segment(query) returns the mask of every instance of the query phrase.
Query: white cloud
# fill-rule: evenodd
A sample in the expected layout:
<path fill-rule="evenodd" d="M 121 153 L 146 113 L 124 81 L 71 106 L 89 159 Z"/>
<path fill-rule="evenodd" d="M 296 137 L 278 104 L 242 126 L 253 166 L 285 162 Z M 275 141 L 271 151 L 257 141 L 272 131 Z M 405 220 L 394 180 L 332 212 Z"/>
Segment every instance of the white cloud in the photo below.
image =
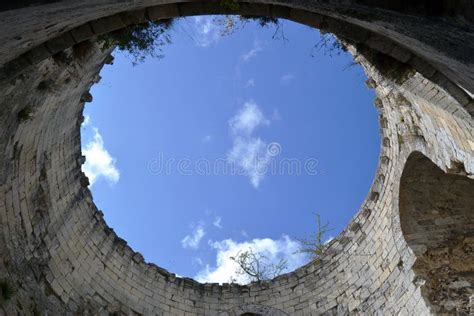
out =
<path fill-rule="evenodd" d="M 205 231 L 202 223 L 198 223 L 197 225 L 194 225 L 193 230 L 191 234 L 184 237 L 181 241 L 182 247 L 185 248 L 198 249 L 201 241 L 205 234 Z"/>
<path fill-rule="evenodd" d="M 214 17 L 210 16 L 195 16 L 190 20 L 193 28 L 196 32 L 196 36 L 195 40 L 197 45 L 201 47 L 207 47 L 219 41 L 222 37 L 220 33 L 220 29 L 219 28 L 214 21 Z"/>
<path fill-rule="evenodd" d="M 252 78 L 248 80 L 245 86 L 245 87 L 249 88 L 247 87 L 255 87 L 256 85 L 255 79 Z"/>
<path fill-rule="evenodd" d="M 273 157 L 268 153 L 267 148 L 268 144 L 258 137 L 252 136 L 257 127 L 270 125 L 270 121 L 265 116 L 259 107 L 255 102 L 250 101 L 245 103 L 236 115 L 229 120 L 229 126 L 231 130 L 233 138 L 233 146 L 227 154 L 227 160 L 243 174 L 249 177 L 252 185 L 257 189 L 264 176 Z"/>
<path fill-rule="evenodd" d="M 203 264 L 203 262 L 201 258 L 197 257 L 193 259 L 192 263 L 196 265 L 202 266 Z"/>
<path fill-rule="evenodd" d="M 267 264 L 276 264 L 282 259 L 287 259 L 287 268 L 283 273 L 291 271 L 303 265 L 307 260 L 306 255 L 297 252 L 299 249 L 299 243 L 285 235 L 281 238 L 276 240 L 268 238 L 260 239 L 256 239 L 239 243 L 231 239 L 228 239 L 216 242 L 211 242 L 210 245 L 217 251 L 216 258 L 216 262 L 215 266 L 206 265 L 197 275 L 195 279 L 200 282 L 219 283 L 229 282 L 231 278 L 242 284 L 248 283 L 248 278 L 244 275 L 237 275 L 238 266 L 230 257 L 235 256 L 240 252 L 248 251 L 250 249 L 255 253 L 263 254 L 268 261 L 264 262 Z"/>
<path fill-rule="evenodd" d="M 201 140 L 203 143 L 208 143 L 212 141 L 213 137 L 212 135 L 208 135 L 204 136 Z"/>
<path fill-rule="evenodd" d="M 278 121 L 281 120 L 281 115 L 278 109 L 274 109 L 272 115 L 271 119 L 274 121 Z"/>
<path fill-rule="evenodd" d="M 253 58 L 257 56 L 257 54 L 263 51 L 263 48 L 259 42 L 255 41 L 252 48 L 247 52 L 241 55 L 241 59 L 245 62 L 246 62 Z"/>
<path fill-rule="evenodd" d="M 261 125 L 269 125 L 269 120 L 265 118 L 263 113 L 255 102 L 252 101 L 244 103 L 243 108 L 228 122 L 234 134 L 240 135 L 243 134 L 247 136 L 253 133 L 254 129 Z"/>
<path fill-rule="evenodd" d="M 84 120 L 82 124 L 82 127 L 85 127 L 89 125 L 90 121 L 90 116 L 88 115 L 84 115 Z"/>
<path fill-rule="evenodd" d="M 213 222 L 213 225 L 218 228 L 221 229 L 222 227 L 221 222 L 222 218 L 220 216 L 216 216 Z"/>
<path fill-rule="evenodd" d="M 271 157 L 267 150 L 267 144 L 259 138 L 252 138 L 236 137 L 233 146 L 227 156 L 229 162 L 236 165 L 243 173 L 249 177 L 252 185 L 257 189 L 266 172 L 271 159 Z"/>
<path fill-rule="evenodd" d="M 296 77 L 295 75 L 291 74 L 287 74 L 285 75 L 280 78 L 280 84 L 283 85 L 289 85 Z"/>
<path fill-rule="evenodd" d="M 89 179 L 91 186 L 101 177 L 107 180 L 111 184 L 117 183 L 121 175 L 115 165 L 116 160 L 111 156 L 109 152 L 105 149 L 103 139 L 97 128 L 93 128 L 94 135 L 92 140 L 86 144 L 82 151 L 87 160 L 81 168 Z"/>

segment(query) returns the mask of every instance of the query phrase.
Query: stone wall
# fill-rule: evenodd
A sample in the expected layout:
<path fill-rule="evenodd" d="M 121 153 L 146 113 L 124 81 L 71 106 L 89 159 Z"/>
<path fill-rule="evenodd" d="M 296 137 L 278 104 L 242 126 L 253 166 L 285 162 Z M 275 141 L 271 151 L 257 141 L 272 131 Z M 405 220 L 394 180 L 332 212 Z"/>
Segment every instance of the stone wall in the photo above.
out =
<path fill-rule="evenodd" d="M 2 46 L 0 50 L 0 208 L 0 290 L 0 311 L 6 314 L 81 314 L 241 315 L 247 313 L 277 315 L 360 314 L 392 314 L 473 313 L 472 267 L 458 262 L 473 262 L 472 190 L 474 174 L 473 88 L 474 84 L 472 26 L 462 17 L 442 16 L 428 17 L 419 12 L 416 16 L 350 1 L 320 1 L 280 2 L 276 5 L 241 3 L 238 13 L 282 17 L 332 32 L 346 43 L 355 60 L 362 65 L 368 76 L 367 86 L 376 90 L 375 106 L 379 109 L 382 145 L 378 171 L 365 201 L 346 229 L 332 241 L 326 253 L 318 260 L 264 284 L 236 285 L 201 284 L 191 279 L 181 278 L 153 264 L 147 263 L 107 226 L 87 187 L 89 181 L 80 170 L 85 158 L 81 155 L 80 132 L 84 103 L 92 100 L 88 89 L 101 78 L 97 74 L 106 62 L 110 62 L 109 51 L 102 51 L 96 42 L 96 36 L 148 18 L 157 19 L 186 15 L 228 12 L 219 2 L 196 2 L 162 5 L 162 1 L 89 1 L 64 1 L 0 12 Z M 12 289 L 13 294 L 4 296 L 5 287 Z"/>
<path fill-rule="evenodd" d="M 458 174 L 446 174 L 423 155 L 417 152 L 409 156 L 402 178 L 400 194 L 400 210 L 401 226 L 408 244 L 419 258 L 413 267 L 418 277 L 418 282 L 425 282 L 426 296 L 431 304 L 442 307 L 444 314 L 455 306 L 464 306 L 459 312 L 467 315 L 470 311 L 469 301 L 474 281 L 474 261 L 472 257 L 474 250 L 474 235 L 472 229 L 474 225 L 474 213 L 472 209 L 474 205 L 474 181 L 459 174 L 465 174 L 464 166 L 458 165 L 454 171 Z"/>

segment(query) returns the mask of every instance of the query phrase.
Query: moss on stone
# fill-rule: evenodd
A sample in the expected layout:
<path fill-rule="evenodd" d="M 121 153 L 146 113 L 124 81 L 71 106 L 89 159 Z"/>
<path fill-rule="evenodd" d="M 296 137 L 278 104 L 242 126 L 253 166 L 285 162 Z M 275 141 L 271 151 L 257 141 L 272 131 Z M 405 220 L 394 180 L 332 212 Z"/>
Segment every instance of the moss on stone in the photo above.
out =
<path fill-rule="evenodd" d="M 0 280 L 0 302 L 2 303 L 11 299 L 14 293 L 14 290 L 10 283 L 6 280 Z"/>
<path fill-rule="evenodd" d="M 27 106 L 18 112 L 17 117 L 18 121 L 21 123 L 27 122 L 33 118 L 34 112 L 33 108 L 31 106 Z"/>

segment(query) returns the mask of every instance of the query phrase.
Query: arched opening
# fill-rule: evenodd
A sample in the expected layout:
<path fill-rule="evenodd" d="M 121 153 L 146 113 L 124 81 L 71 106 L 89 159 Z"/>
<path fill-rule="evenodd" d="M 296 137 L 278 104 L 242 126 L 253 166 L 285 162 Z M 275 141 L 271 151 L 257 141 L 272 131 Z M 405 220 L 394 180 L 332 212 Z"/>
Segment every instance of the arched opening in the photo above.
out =
<path fill-rule="evenodd" d="M 413 267 L 416 276 L 415 283 L 421 285 L 422 293 L 432 306 L 434 312 L 469 314 L 470 310 L 470 302 L 474 280 L 474 181 L 462 175 L 446 173 L 418 151 L 409 156 L 401 178 L 399 207 L 402 232 L 408 244 L 416 256 L 416 261 Z"/>

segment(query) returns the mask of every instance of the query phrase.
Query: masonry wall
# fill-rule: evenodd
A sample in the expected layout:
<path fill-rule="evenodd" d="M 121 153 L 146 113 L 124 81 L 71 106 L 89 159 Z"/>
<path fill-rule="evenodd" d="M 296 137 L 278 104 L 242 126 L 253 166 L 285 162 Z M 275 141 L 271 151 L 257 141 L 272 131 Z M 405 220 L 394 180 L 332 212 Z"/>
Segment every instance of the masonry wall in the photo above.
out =
<path fill-rule="evenodd" d="M 331 5 L 319 2 L 290 3 L 299 10 L 281 6 L 242 6 L 243 13 L 270 13 L 331 31 L 346 42 L 356 61 L 362 65 L 369 78 L 367 86 L 376 89 L 377 99 L 373 101 L 379 111 L 382 145 L 379 165 L 372 187 L 360 209 L 343 233 L 332 241 L 324 256 L 291 273 L 278 277 L 267 284 L 236 285 L 201 284 L 193 280 L 180 278 L 156 265 L 147 263 L 108 227 L 93 202 L 87 179 L 81 171 L 80 127 L 84 104 L 92 98 L 88 92 L 104 63 L 110 62 L 109 51 L 102 51 L 95 42 L 96 35 L 125 25 L 145 16 L 157 18 L 191 14 L 215 13 L 223 7 L 195 2 L 188 5 L 153 7 L 104 19 L 97 19 L 120 11 L 141 8 L 145 3 L 86 2 L 74 11 L 77 2 L 63 1 L 47 5 L 34 17 L 30 8 L 0 13 L 2 26 L 16 18 L 22 23 L 8 24 L 0 33 L 7 43 L 1 50 L 4 64 L 0 81 L 0 255 L 0 280 L 14 290 L 10 298 L 2 297 L 0 309 L 6 314 L 84 314 L 239 315 L 247 312 L 275 315 L 361 314 L 407 314 L 450 313 L 472 311 L 472 280 L 463 276 L 464 270 L 449 276 L 461 290 L 446 295 L 440 302 L 432 298 L 434 276 L 418 268 L 426 253 L 417 251 L 402 229 L 407 219 L 422 220 L 412 214 L 417 208 L 399 213 L 399 193 L 409 191 L 412 184 L 401 178 L 406 163 L 415 152 L 433 163 L 443 173 L 455 174 L 471 184 L 474 173 L 474 138 L 471 95 L 464 89 L 473 86 L 469 36 L 462 32 L 463 22 L 449 26 L 444 36 L 453 35 L 452 30 L 462 29 L 452 37 L 454 41 L 464 41 L 461 49 L 449 48 L 442 38 L 433 43 L 431 38 L 420 39 L 417 32 L 405 34 L 399 21 L 415 21 L 410 17 L 391 12 L 369 25 L 361 19 L 352 26 L 335 18 L 349 14 L 350 3 L 339 12 Z M 472 247 L 457 247 L 447 238 L 443 241 L 448 249 L 458 249 L 455 255 L 474 262 Z M 379 33 L 383 18 L 398 14 L 386 31 Z M 453 232 L 454 236 L 473 233 L 474 228 L 467 226 Z M 358 19 L 366 9 L 353 5 L 352 19 Z M 71 30 L 59 40 L 58 29 Z M 12 34 L 23 36 L 15 44 Z M 52 27 L 43 19 L 48 12 Z M 36 30 L 33 36 L 25 30 Z M 432 238 L 428 230 L 425 239 Z M 434 21 L 439 26 L 446 22 Z"/>
<path fill-rule="evenodd" d="M 472 249 L 474 249 L 474 236 L 471 231 L 474 224 L 474 214 L 472 210 L 474 203 L 474 181 L 457 174 L 446 174 L 423 155 L 419 153 L 413 153 L 407 162 L 402 178 L 400 196 L 400 214 L 402 230 L 409 246 L 418 258 L 413 267 L 414 272 L 427 284 L 423 287 L 427 299 L 431 304 L 442 307 L 444 312 L 449 312 L 453 306 L 465 306 L 457 310 L 461 314 L 469 314 L 471 308 L 469 300 L 474 280 L 472 273 L 474 269 L 474 262 L 472 258 Z"/>

